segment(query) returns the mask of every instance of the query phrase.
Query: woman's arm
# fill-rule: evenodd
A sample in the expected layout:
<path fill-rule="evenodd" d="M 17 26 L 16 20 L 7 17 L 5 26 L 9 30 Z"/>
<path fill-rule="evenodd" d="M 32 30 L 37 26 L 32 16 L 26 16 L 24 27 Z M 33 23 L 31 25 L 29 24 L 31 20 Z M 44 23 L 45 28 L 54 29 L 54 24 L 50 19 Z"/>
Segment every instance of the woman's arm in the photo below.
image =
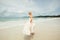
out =
<path fill-rule="evenodd" d="M 30 19 L 30 23 L 32 23 L 32 16 Z"/>

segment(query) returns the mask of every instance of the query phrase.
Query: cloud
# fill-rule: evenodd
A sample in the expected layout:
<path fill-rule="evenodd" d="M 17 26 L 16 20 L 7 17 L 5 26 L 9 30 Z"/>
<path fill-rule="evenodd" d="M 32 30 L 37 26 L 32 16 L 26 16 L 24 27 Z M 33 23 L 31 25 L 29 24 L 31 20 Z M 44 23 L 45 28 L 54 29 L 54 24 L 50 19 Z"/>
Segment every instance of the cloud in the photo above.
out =
<path fill-rule="evenodd" d="M 17 12 L 21 11 L 19 12 L 27 11 L 32 9 L 31 6 L 33 5 L 33 1 L 31 4 L 31 1 L 27 0 L 4 0 L 0 1 L 0 3 L 6 5 L 7 8 L 8 6 L 7 11 L 16 11 L 14 12 L 19 11 Z"/>
<path fill-rule="evenodd" d="M 11 15 L 13 16 L 16 15 L 16 12 L 17 14 L 21 14 L 22 13 L 25 14 L 26 13 L 27 14 L 29 11 L 32 11 L 33 12 L 33 15 L 38 15 L 41 14 L 41 15 L 46 15 L 47 14 L 50 15 L 51 13 L 55 15 L 56 13 L 54 14 L 53 12 L 55 12 L 57 8 L 59 8 L 59 0 L 0 0 L 0 9 L 1 11 L 0 11 L 0 16 L 6 15 L 5 16 L 9 16 Z M 6 10 L 6 12 L 5 13 L 3 13 Z M 59 13 L 58 13 L 59 14 Z M 27 15 L 26 15 L 27 16 Z"/>
<path fill-rule="evenodd" d="M 50 10 L 50 12 L 55 10 L 58 6 L 57 0 L 53 1 L 44 1 L 46 2 L 42 1 L 39 1 L 39 4 L 38 1 L 36 2 L 35 3 L 40 10 L 40 12 L 44 13 L 45 12 L 49 12 Z M 40 4 L 40 2 L 41 2 L 41 3 Z"/>

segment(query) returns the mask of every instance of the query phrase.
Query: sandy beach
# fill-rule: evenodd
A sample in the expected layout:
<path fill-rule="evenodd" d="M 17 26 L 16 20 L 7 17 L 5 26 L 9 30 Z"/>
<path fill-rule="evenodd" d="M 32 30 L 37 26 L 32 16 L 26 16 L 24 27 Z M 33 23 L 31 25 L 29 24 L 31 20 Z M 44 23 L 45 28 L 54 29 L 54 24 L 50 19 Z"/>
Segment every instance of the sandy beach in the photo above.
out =
<path fill-rule="evenodd" d="M 31 40 L 60 40 L 60 18 L 48 18 L 48 20 L 45 20 L 43 21 L 39 19 L 40 20 L 35 20 L 35 30 L 34 28 L 35 32 L 35 35 L 33 39 Z M 22 32 L 24 25 L 21 24 L 24 24 L 19 21 L 12 21 L 12 24 L 11 21 L 8 22 L 3 23 L 1 21 L 0 23 L 0 40 L 24 40 L 24 36 Z M 7 27 L 10 26 L 12 27 Z M 4 26 L 6 27 L 3 27 Z M 13 28 L 13 26 L 14 26 L 14 27 Z"/>

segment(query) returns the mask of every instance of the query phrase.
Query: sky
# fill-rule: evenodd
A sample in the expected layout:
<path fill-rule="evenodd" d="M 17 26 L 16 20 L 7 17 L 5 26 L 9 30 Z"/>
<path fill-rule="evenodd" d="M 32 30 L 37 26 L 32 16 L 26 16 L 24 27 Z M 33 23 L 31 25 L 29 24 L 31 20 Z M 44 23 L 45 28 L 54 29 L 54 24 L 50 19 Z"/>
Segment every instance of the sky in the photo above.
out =
<path fill-rule="evenodd" d="M 28 13 L 31 12 L 32 12 L 33 16 L 47 15 L 60 15 L 60 7 L 59 3 L 60 5 L 60 0 L 0 0 L 0 17 L 19 17 L 28 16 Z"/>

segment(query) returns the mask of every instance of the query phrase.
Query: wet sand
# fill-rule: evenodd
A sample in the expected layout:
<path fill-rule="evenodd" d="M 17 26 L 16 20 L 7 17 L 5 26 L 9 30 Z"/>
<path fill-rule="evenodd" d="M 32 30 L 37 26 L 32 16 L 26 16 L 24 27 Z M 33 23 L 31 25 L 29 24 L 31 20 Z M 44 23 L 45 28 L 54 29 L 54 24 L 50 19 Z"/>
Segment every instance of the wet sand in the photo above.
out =
<path fill-rule="evenodd" d="M 60 18 L 54 18 L 56 19 L 53 18 L 52 20 L 44 21 L 45 22 L 40 22 L 38 21 L 35 25 L 35 30 L 34 28 L 35 32 L 35 35 L 33 39 L 34 40 L 60 40 Z M 2 29 L 0 29 L 0 40 L 24 40 L 24 36 L 22 32 L 23 28 L 24 27 L 19 25 L 15 27 L 6 28 Z M 11 25 L 10 24 L 10 26 L 11 26 Z"/>

